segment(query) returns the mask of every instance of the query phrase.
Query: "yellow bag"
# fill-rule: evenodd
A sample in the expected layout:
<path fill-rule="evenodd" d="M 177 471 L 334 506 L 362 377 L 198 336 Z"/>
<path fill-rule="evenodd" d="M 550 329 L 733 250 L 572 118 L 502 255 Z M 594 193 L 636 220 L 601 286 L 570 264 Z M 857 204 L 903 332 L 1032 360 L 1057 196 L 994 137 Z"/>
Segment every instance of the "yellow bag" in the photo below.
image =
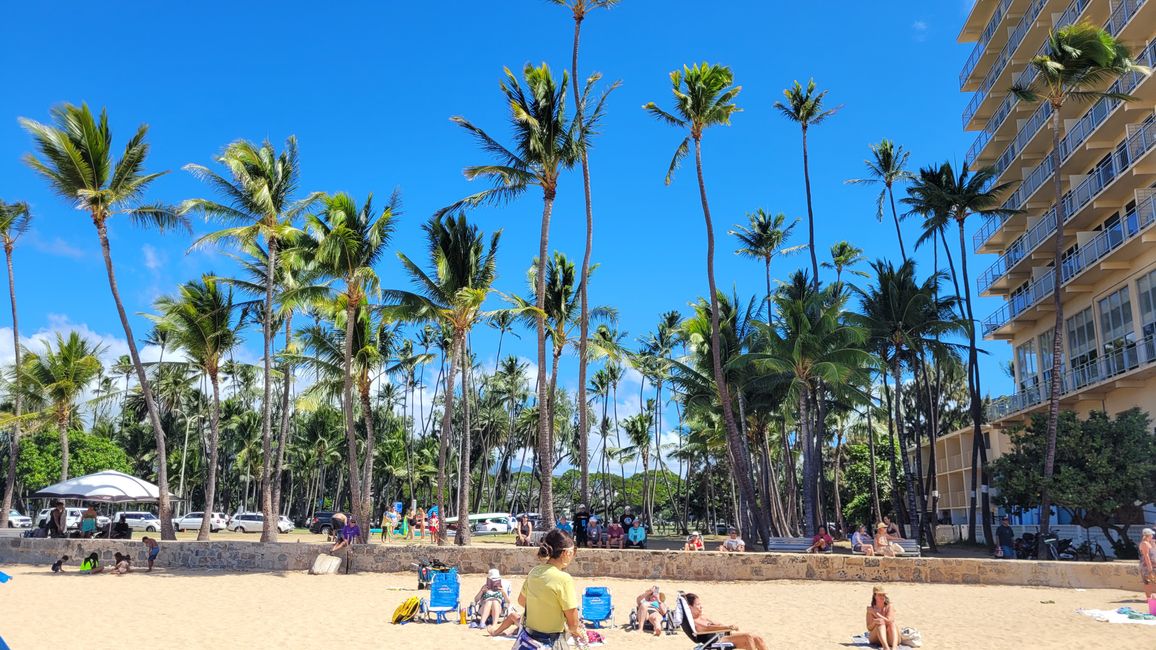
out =
<path fill-rule="evenodd" d="M 416 620 L 420 605 L 420 600 L 417 596 L 406 599 L 395 610 L 392 617 L 392 624 L 399 624 L 409 622 Z"/>

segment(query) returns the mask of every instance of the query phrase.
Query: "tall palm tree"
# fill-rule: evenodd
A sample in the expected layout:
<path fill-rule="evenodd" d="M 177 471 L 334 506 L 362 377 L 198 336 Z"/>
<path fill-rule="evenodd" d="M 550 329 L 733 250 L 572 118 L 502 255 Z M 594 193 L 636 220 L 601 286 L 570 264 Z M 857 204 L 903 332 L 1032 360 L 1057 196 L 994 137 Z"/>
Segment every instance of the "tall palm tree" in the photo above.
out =
<path fill-rule="evenodd" d="M 771 215 L 760 208 L 748 215 L 749 225 L 736 227 L 728 233 L 739 240 L 741 247 L 734 252 L 738 255 L 763 261 L 765 266 L 767 317 L 767 323 L 772 322 L 772 284 L 770 270 L 771 261 L 775 256 L 792 254 L 804 249 L 806 245 L 785 246 L 787 241 L 798 224 L 798 219 L 793 220 L 789 225 L 785 225 L 787 217 L 782 213 Z"/>
<path fill-rule="evenodd" d="M 215 510 L 220 432 L 220 399 L 219 382 L 221 365 L 226 356 L 240 341 L 241 320 L 233 300 L 232 291 L 221 287 L 217 279 L 208 274 L 199 281 L 192 281 L 182 284 L 176 297 L 165 296 L 158 300 L 156 305 L 173 344 L 184 352 L 189 361 L 207 378 L 210 386 L 212 403 L 209 412 L 209 431 L 207 469 L 203 491 L 204 495 L 203 511 L 207 513 Z M 204 517 L 198 535 L 199 542 L 209 540 L 211 518 Z"/>
<path fill-rule="evenodd" d="M 201 198 L 186 200 L 181 206 L 181 214 L 197 212 L 228 227 L 201 237 L 193 246 L 202 246 L 228 240 L 245 247 L 264 240 L 268 266 L 266 277 L 275 278 L 280 241 L 293 231 L 292 220 L 315 199 L 315 195 L 295 204 L 293 197 L 297 189 L 299 170 L 296 138 L 290 135 L 280 155 L 268 141 L 259 146 L 249 141 L 239 140 L 229 144 L 215 160 L 227 170 L 227 177 L 200 165 L 190 164 L 183 168 L 208 184 L 222 196 L 223 203 Z M 273 347 L 274 331 L 272 322 L 274 285 L 271 281 L 266 283 L 261 319 L 263 334 L 263 383 L 261 437 L 263 454 L 266 459 L 272 457 Z M 270 462 L 261 465 L 261 507 L 264 517 L 261 541 L 275 541 L 277 537 L 276 516 L 273 506 Z"/>
<path fill-rule="evenodd" d="M 484 315 L 481 308 L 492 289 L 496 274 L 496 255 L 501 232 L 493 233 L 488 242 L 476 226 L 468 223 L 464 214 L 436 216 L 423 226 L 427 240 L 430 274 L 399 251 L 398 256 L 416 286 L 415 292 L 395 290 L 387 293 L 399 303 L 395 309 L 399 316 L 414 320 L 439 322 L 452 338 L 450 349 L 450 369 L 445 379 L 445 391 L 438 458 L 437 503 L 440 514 L 445 517 L 446 460 L 450 438 L 454 403 L 454 381 L 460 363 L 466 361 L 465 344 L 471 330 Z M 462 467 L 459 476 L 457 545 L 467 545 L 470 540 L 468 521 L 470 483 L 470 449 L 469 402 L 465 384 L 466 368 L 462 365 L 464 419 L 462 451 Z M 439 544 L 445 544 L 445 526 L 439 529 Z M 543 473 L 543 483 L 551 468 Z"/>
<path fill-rule="evenodd" d="M 120 159 L 113 163 L 111 130 L 104 109 L 97 120 L 85 104 L 78 106 L 64 104 L 51 110 L 52 124 L 43 124 L 23 117 L 19 122 L 32 136 L 39 154 L 28 154 L 24 161 L 44 178 L 55 192 L 88 213 L 97 232 L 110 288 L 141 389 L 156 445 L 157 463 L 158 507 L 163 540 L 175 539 L 171 522 L 165 435 L 117 284 L 107 232 L 108 220 L 116 214 L 125 214 L 135 225 L 152 227 L 162 231 L 174 229 L 189 229 L 187 220 L 169 207 L 159 204 L 141 204 L 145 190 L 165 172 L 146 174 L 142 172 L 150 147 L 145 141 L 148 125 L 141 125 L 127 143 Z"/>
<path fill-rule="evenodd" d="M 508 67 L 500 87 L 509 108 L 515 143 L 514 148 L 508 148 L 463 117 L 456 116 L 451 119 L 472 134 L 483 149 L 497 160 L 497 164 L 471 166 L 464 169 L 467 179 L 483 178 L 491 181 L 493 186 L 443 209 L 442 214 L 467 205 L 502 204 L 519 196 L 532 187 L 541 188 L 543 201 L 539 243 L 536 297 L 537 323 L 538 401 L 545 408 L 548 401 L 546 370 L 547 359 L 545 323 L 543 309 L 550 224 L 560 173 L 578 163 L 588 143 L 587 136 L 600 122 L 608 90 L 591 106 L 588 99 L 594 79 L 589 82 L 584 96 L 582 121 L 567 120 L 565 93 L 569 75 L 563 72 L 561 84 L 556 83 L 550 68 L 544 63 L 538 67 L 527 64 L 523 71 L 525 89 Z M 543 524 L 551 527 L 554 522 L 552 478 L 554 444 L 549 434 L 549 416 L 539 419 L 538 458 L 542 481 L 540 507 Z"/>
<path fill-rule="evenodd" d="M 55 346 L 50 342 L 45 342 L 43 352 L 37 353 L 26 350 L 18 372 L 19 378 L 16 383 L 24 393 L 29 402 L 38 406 L 56 428 L 60 436 L 61 452 L 61 480 L 68 480 L 70 455 L 68 433 L 77 423 L 77 401 L 85 390 L 101 373 L 102 367 L 99 356 L 106 349 L 83 338 L 77 331 L 70 331 L 66 337 L 58 333 L 55 338 Z"/>
<path fill-rule="evenodd" d="M 828 90 L 815 93 L 816 85 L 812 78 L 805 89 L 796 80 L 792 87 L 784 90 L 785 103 L 780 101 L 775 102 L 774 107 L 786 118 L 800 125 L 802 136 L 803 167 L 808 214 L 808 244 L 812 263 L 813 283 L 817 288 L 819 284 L 819 268 L 815 246 L 814 227 L 814 219 L 809 171 L 807 137 L 809 128 L 822 123 L 837 112 L 840 108 L 824 109 L 823 102 Z"/>
<path fill-rule="evenodd" d="M 375 435 L 371 410 L 368 403 L 361 404 L 366 428 L 364 473 L 359 471 L 354 414 L 353 388 L 354 330 L 357 319 L 356 309 L 370 297 L 380 294 L 380 282 L 374 267 L 385 254 L 395 226 L 399 197 L 395 194 L 379 215 L 372 206 L 372 193 L 360 207 L 349 194 L 339 193 L 321 199 L 321 213 L 306 217 L 306 226 L 312 241 L 312 255 L 321 272 L 341 280 L 344 287 L 338 292 L 338 300 L 345 308 L 344 360 L 345 372 L 342 395 L 349 461 L 350 488 L 354 498 L 354 515 L 358 521 L 369 522 Z"/>
<path fill-rule="evenodd" d="M 1150 74 L 1151 70 L 1136 63 L 1126 47 L 1105 30 L 1086 21 L 1066 26 L 1049 34 L 1045 52 L 1033 58 L 1029 65 L 1036 73 L 1033 84 L 1026 87 L 1012 87 L 1011 92 L 1026 102 L 1046 101 L 1051 107 L 1051 118 L 1053 187 L 1056 205 L 1056 231 L 1053 263 L 1056 275 L 1053 291 L 1053 306 L 1055 317 L 1047 430 L 1047 445 L 1044 467 L 1044 482 L 1041 491 L 1041 538 L 1049 531 L 1051 496 L 1048 485 L 1054 471 L 1057 428 L 1061 390 L 1062 348 L 1064 315 L 1059 274 L 1064 248 L 1063 225 L 1067 217 L 1063 200 L 1060 151 L 1060 117 L 1063 106 L 1069 101 L 1090 102 L 1106 97 L 1127 101 L 1135 99 L 1127 94 L 1101 91 L 1112 78 L 1132 72 Z"/>
<path fill-rule="evenodd" d="M 579 290 L 581 308 L 579 342 L 579 370 L 577 404 L 582 405 L 586 403 L 587 343 L 589 333 L 588 286 L 591 263 L 593 232 L 593 216 L 591 186 L 587 151 L 584 147 L 580 157 L 585 201 L 586 235 Z M 572 50 L 571 83 L 572 95 L 575 106 L 575 122 L 582 128 L 585 109 L 584 102 L 578 86 L 578 61 L 581 27 L 588 11 L 595 9 L 608 9 L 617 4 L 620 0 L 550 0 L 556 4 L 569 8 L 574 21 L 574 30 Z M 589 502 L 588 426 L 586 409 L 579 406 L 578 425 L 580 468 L 580 498 L 583 504 Z"/>
<path fill-rule="evenodd" d="M 22 234 L 26 232 L 31 222 L 31 212 L 26 202 L 6 203 L 0 199 L 0 241 L 3 245 L 6 261 L 11 308 L 14 354 L 14 364 L 17 369 L 21 366 L 21 349 L 13 265 L 13 254 L 16 243 Z M 18 457 L 21 432 L 22 398 L 19 382 L 20 376 L 18 372 L 15 377 L 17 382 L 12 395 L 14 415 L 9 441 L 9 458 L 2 503 L 0 503 L 0 528 L 6 528 L 11 507 L 16 476 L 16 466 Z"/>
<path fill-rule="evenodd" d="M 653 101 L 642 107 L 662 122 L 681 129 L 689 129 L 689 134 L 678 146 L 668 169 L 665 181 L 669 185 L 675 171 L 693 143 L 700 198 L 706 230 L 706 262 L 709 293 L 713 374 L 724 418 L 729 453 L 744 501 L 748 504 L 757 533 L 764 543 L 769 539 L 769 531 L 759 509 L 749 467 L 749 455 L 735 420 L 729 391 L 723 371 L 719 347 L 718 295 L 714 273 L 714 233 L 703 172 L 701 152 L 702 137 L 706 128 L 719 125 L 729 125 L 732 114 L 740 110 L 733 101 L 742 89 L 734 84 L 733 72 L 726 66 L 703 63 L 671 72 L 670 77 L 675 104 L 673 113 L 661 109 Z"/>
<path fill-rule="evenodd" d="M 844 270 L 848 270 L 851 274 L 865 278 L 870 276 L 865 272 L 849 268 L 865 261 L 862 250 L 846 241 L 839 241 L 831 246 L 830 252 L 831 256 L 831 262 L 823 262 L 822 267 L 836 270 L 836 285 L 842 287 L 841 275 Z"/>
<path fill-rule="evenodd" d="M 876 203 L 876 218 L 881 222 L 883 218 L 883 205 L 885 199 L 889 200 L 897 237 L 903 261 L 908 260 L 894 200 L 893 185 L 897 182 L 914 180 L 914 175 L 905 168 L 911 154 L 902 147 L 885 138 L 880 143 L 869 145 L 873 159 L 863 161 L 870 176 L 863 178 L 846 180 L 848 184 L 883 184 Z"/>

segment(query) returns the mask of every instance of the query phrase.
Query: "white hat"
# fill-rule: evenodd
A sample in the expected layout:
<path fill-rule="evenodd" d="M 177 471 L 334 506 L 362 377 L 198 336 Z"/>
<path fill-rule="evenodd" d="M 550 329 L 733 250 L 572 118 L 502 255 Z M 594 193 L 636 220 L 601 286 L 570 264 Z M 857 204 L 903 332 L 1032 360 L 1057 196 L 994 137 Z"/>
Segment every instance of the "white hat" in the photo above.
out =
<path fill-rule="evenodd" d="M 1155 531 L 1151 528 L 1144 528 L 1142 532 L 1142 535 L 1152 536 L 1156 537 L 1156 531 Z"/>
<path fill-rule="evenodd" d="M 488 579 L 493 580 L 497 580 L 501 579 L 501 575 L 498 569 L 490 569 L 488 573 Z"/>

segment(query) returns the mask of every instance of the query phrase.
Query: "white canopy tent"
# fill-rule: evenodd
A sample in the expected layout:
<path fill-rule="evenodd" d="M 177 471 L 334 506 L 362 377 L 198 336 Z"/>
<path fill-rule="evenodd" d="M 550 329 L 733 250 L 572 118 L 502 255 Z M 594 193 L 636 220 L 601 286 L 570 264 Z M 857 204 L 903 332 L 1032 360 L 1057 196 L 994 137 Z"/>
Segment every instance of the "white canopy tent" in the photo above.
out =
<path fill-rule="evenodd" d="M 156 503 L 159 499 L 159 488 L 154 484 L 123 473 L 111 470 L 108 470 L 77 477 L 43 488 L 32 494 L 30 498 L 45 498 L 68 499 L 106 503 Z M 170 493 L 169 498 L 173 500 L 179 500 Z"/>

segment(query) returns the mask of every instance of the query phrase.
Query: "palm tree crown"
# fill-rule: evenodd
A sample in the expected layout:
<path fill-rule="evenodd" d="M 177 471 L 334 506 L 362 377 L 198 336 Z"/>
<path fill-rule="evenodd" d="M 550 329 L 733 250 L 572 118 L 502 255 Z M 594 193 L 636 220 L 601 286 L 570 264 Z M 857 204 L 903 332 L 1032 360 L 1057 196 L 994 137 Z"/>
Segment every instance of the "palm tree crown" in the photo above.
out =
<path fill-rule="evenodd" d="M 670 77 L 675 103 L 673 113 L 661 109 L 652 101 L 642 107 L 662 122 L 681 128 L 689 128 L 690 134 L 676 149 L 665 178 L 665 183 L 669 185 L 675 171 L 688 153 L 691 140 L 700 140 L 704 130 L 711 126 L 730 124 L 731 115 L 742 110 L 734 104 L 734 99 L 741 91 L 741 86 L 733 86 L 734 76 L 729 67 L 704 62 L 670 72 Z"/>
<path fill-rule="evenodd" d="M 1112 78 L 1131 72 L 1150 74 L 1150 69 L 1137 64 L 1126 47 L 1105 30 L 1085 21 L 1065 26 L 1049 34 L 1045 52 L 1034 57 L 1029 64 L 1036 72 L 1033 83 L 1026 86 L 1012 86 L 1011 92 L 1027 102 L 1047 101 L 1057 109 L 1069 98 L 1081 101 L 1093 101 L 1106 96 L 1126 100 L 1133 99 L 1127 94 L 1100 92 L 1096 90 Z"/>

